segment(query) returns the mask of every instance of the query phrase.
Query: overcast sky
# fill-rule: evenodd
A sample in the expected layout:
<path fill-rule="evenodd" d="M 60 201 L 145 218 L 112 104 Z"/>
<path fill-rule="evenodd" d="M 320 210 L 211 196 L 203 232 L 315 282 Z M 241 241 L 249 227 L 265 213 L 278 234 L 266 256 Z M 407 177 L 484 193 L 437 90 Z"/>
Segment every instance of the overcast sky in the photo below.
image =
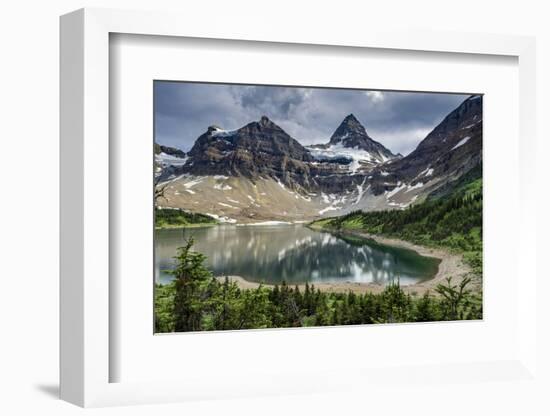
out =
<path fill-rule="evenodd" d="M 199 136 L 205 132 L 210 125 L 216 125 L 228 130 L 239 128 L 266 115 L 302 144 L 326 143 L 346 115 L 353 113 L 364 126 L 369 136 L 378 141 L 395 153 L 408 154 L 451 111 L 466 99 L 468 95 L 376 91 L 310 88 L 253 86 L 156 81 L 154 85 L 155 113 L 155 139 L 157 143 L 175 147 L 188 151 Z"/>

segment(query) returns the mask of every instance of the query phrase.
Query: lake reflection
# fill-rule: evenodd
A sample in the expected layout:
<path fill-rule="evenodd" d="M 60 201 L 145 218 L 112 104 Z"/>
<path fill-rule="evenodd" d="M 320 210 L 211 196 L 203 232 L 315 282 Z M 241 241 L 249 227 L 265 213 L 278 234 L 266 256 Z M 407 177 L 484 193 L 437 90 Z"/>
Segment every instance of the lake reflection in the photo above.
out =
<path fill-rule="evenodd" d="M 375 282 L 385 284 L 399 279 L 402 285 L 412 284 L 432 278 L 438 271 L 439 259 L 420 256 L 415 251 L 378 244 L 374 241 L 312 230 L 303 225 L 279 225 L 247 226 L 222 225 L 213 227 L 160 230 L 156 231 L 155 273 L 156 282 L 168 283 L 173 277 L 165 271 L 173 268 L 176 249 L 184 244 L 186 238 L 193 236 L 195 240 L 195 249 L 208 257 L 206 265 L 217 275 L 238 275 L 250 281 L 275 284 L 284 281 L 290 284 L 309 282 Z"/>

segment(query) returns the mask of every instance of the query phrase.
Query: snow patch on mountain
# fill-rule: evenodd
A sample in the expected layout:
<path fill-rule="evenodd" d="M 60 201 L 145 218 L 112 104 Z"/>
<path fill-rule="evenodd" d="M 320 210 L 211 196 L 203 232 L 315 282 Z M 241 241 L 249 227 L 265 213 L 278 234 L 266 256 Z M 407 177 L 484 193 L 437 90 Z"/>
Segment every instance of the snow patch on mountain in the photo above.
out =
<path fill-rule="evenodd" d="M 229 137 L 233 136 L 238 133 L 237 132 L 236 130 L 224 130 L 218 127 L 214 127 L 212 131 L 211 132 L 212 137 L 221 137 L 221 138 L 225 137 Z"/>
<path fill-rule="evenodd" d="M 329 211 L 336 210 L 340 209 L 339 208 L 331 205 L 319 211 L 319 214 L 322 215 Z"/>
<path fill-rule="evenodd" d="M 429 166 L 428 167 L 419 173 L 415 178 L 415 179 L 422 176 L 427 176 L 425 177 L 431 176 L 433 175 L 434 169 Z"/>
<path fill-rule="evenodd" d="M 214 189 L 222 190 L 223 191 L 227 191 L 233 189 L 231 186 L 224 184 L 220 184 L 218 183 L 213 186 Z"/>
<path fill-rule="evenodd" d="M 183 184 L 184 187 L 188 189 L 202 182 L 205 178 L 206 177 L 197 177 L 197 178 L 192 180 L 188 182 Z"/>
<path fill-rule="evenodd" d="M 327 194 L 322 193 L 322 199 L 324 203 L 331 204 L 324 208 L 319 211 L 319 215 L 322 215 L 329 211 L 335 211 L 340 210 L 345 208 L 348 199 L 350 195 L 349 194 L 345 195 L 330 194 L 326 195 Z"/>
<path fill-rule="evenodd" d="M 386 194 L 386 198 L 389 199 L 396 194 L 402 190 L 407 188 L 409 186 L 406 184 L 402 184 L 400 181 L 397 186 Z"/>
<path fill-rule="evenodd" d="M 311 147 L 308 149 L 314 158 L 321 161 L 327 161 L 341 159 L 346 159 L 350 161 L 349 168 L 350 172 L 355 173 L 358 171 L 362 163 L 368 162 L 375 163 L 383 163 L 390 159 L 379 154 L 374 155 L 368 151 L 357 148 L 358 147 L 352 148 L 345 147 L 340 143 L 333 145 L 331 145 L 325 148 L 317 148 Z"/>
<path fill-rule="evenodd" d="M 155 161 L 160 164 L 163 168 L 170 166 L 183 166 L 188 161 L 188 157 L 181 158 L 176 156 L 167 154 L 163 152 L 160 153 L 155 155 Z"/>
<path fill-rule="evenodd" d="M 418 183 L 414 185 L 408 185 L 406 191 L 405 189 L 405 193 L 409 192 L 413 190 L 422 188 L 425 185 L 421 182 Z"/>
<path fill-rule="evenodd" d="M 370 188 L 370 183 L 364 190 L 363 188 L 365 184 L 366 180 L 365 178 L 361 184 L 362 185 L 357 185 L 357 197 L 355 203 L 356 204 L 358 204 L 361 200 L 366 191 Z"/>
<path fill-rule="evenodd" d="M 277 183 L 281 188 L 286 190 L 286 188 L 284 184 L 283 184 L 279 178 L 276 178 L 276 181 Z"/>
<path fill-rule="evenodd" d="M 245 224 L 236 224 L 239 226 L 262 226 L 281 225 L 287 225 L 291 224 L 290 222 L 282 221 L 263 221 L 261 222 L 257 222 Z"/>
<path fill-rule="evenodd" d="M 466 136 L 466 137 L 459 141 L 451 150 L 452 151 L 468 142 L 471 137 L 470 136 Z"/>
<path fill-rule="evenodd" d="M 228 223 L 233 224 L 237 223 L 237 220 L 226 216 L 222 216 L 215 214 L 209 213 L 207 213 L 205 214 L 217 220 L 222 223 Z"/>

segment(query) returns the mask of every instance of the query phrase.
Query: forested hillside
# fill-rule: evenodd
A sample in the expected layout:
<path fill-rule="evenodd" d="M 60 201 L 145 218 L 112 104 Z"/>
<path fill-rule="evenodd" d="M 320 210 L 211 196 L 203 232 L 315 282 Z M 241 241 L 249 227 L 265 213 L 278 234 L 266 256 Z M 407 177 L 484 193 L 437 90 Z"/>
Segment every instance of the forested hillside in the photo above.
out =
<path fill-rule="evenodd" d="M 190 213 L 180 209 L 165 209 L 155 208 L 155 228 L 174 228 L 196 226 L 200 226 L 213 225 L 218 224 L 216 220 L 210 216 L 196 213 Z"/>

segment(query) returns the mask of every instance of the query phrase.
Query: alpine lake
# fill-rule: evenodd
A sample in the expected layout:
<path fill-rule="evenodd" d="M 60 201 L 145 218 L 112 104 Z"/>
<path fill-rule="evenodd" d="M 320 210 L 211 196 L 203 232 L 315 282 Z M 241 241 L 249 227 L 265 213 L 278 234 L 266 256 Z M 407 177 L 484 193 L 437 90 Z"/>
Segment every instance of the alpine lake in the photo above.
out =
<path fill-rule="evenodd" d="M 250 282 L 270 284 L 280 284 L 284 281 L 290 285 L 307 283 L 335 283 L 350 282 L 387 284 L 399 282 L 402 286 L 419 283 L 433 278 L 437 274 L 440 259 L 422 256 L 413 250 L 380 244 L 371 239 L 310 229 L 304 224 L 245 225 L 224 225 L 208 227 L 155 230 L 155 282 L 163 284 L 169 283 L 174 277 L 170 272 L 174 267 L 178 247 L 184 246 L 188 238 L 193 237 L 195 243 L 193 250 L 203 253 L 207 258 L 205 264 L 215 276 L 239 276 Z"/>

